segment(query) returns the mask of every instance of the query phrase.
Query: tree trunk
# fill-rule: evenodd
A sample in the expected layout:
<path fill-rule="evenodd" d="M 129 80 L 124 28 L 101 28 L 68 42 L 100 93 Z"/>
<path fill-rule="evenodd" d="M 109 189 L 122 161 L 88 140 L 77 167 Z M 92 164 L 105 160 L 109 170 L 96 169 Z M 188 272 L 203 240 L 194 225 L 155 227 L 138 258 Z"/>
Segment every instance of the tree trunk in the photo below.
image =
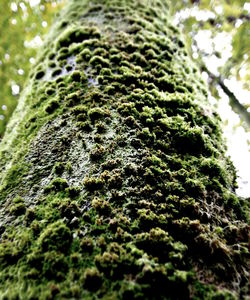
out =
<path fill-rule="evenodd" d="M 221 136 L 220 121 L 209 105 L 207 99 L 207 88 L 187 54 L 178 30 L 171 23 L 168 5 L 165 0 L 112 0 L 92 1 L 72 0 L 67 6 L 52 29 L 34 68 L 1 144 L 0 244 L 0 293 L 4 299 L 164 299 L 230 299 L 242 297 L 247 294 L 247 271 L 246 264 L 248 231 L 244 202 L 235 195 L 235 170 L 225 153 L 225 146 Z"/>

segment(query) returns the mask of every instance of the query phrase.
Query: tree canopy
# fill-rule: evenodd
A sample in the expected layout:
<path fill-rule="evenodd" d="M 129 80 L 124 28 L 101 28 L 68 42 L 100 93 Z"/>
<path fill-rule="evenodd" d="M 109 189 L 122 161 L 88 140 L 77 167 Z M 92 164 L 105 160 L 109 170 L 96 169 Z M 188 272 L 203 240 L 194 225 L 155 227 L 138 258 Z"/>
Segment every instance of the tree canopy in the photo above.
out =
<path fill-rule="evenodd" d="M 56 11 L 57 11 L 62 4 L 62 1 L 29 0 L 19 1 L 0 1 L 0 11 L 3 12 L 0 21 L 0 138 L 2 137 L 7 123 L 17 103 L 20 93 L 23 89 L 24 83 L 28 76 L 30 70 L 34 64 L 36 54 L 39 47 L 42 43 L 44 35 L 50 26 Z"/>

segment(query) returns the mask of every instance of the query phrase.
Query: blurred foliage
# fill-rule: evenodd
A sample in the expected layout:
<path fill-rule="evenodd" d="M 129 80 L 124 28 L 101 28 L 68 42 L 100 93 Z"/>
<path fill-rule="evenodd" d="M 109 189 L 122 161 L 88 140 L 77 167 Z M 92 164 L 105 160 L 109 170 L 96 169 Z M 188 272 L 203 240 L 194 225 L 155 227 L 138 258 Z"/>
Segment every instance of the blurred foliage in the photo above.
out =
<path fill-rule="evenodd" d="M 193 1 L 182 0 L 174 2 L 174 8 L 177 13 L 184 9 L 190 9 L 188 17 L 187 15 L 180 16 L 180 21 L 183 25 L 183 29 L 189 36 L 189 43 L 191 43 L 191 38 L 200 30 L 211 30 L 212 38 L 222 32 L 230 34 L 233 48 L 231 57 L 227 64 L 234 68 L 233 72 L 240 80 L 244 80 L 246 84 L 250 75 L 250 45 L 249 41 L 250 31 L 250 2 L 239 0 L 211 0 Z M 243 76 L 239 73 L 243 65 L 246 65 L 247 69 Z M 220 54 L 215 51 L 216 56 Z M 229 70 L 232 68 L 227 68 L 227 72 Z"/>
<path fill-rule="evenodd" d="M 11 1 L 5 0 L 0 0 L 0 10 L 1 14 L 0 21 L 0 139 L 4 131 L 7 122 L 17 104 L 18 98 L 28 74 L 29 70 L 34 62 L 34 58 L 36 54 L 37 48 L 41 43 L 44 35 L 47 31 L 53 19 L 53 17 L 62 3 L 62 1 L 30 0 L 15 0 Z"/>
<path fill-rule="evenodd" d="M 249 40 L 250 34 L 250 2 L 239 0 L 181 0 L 173 3 L 175 14 L 175 23 L 181 26 L 186 35 L 190 53 L 200 66 L 202 70 L 205 65 L 205 69 L 209 70 L 209 77 L 210 90 L 213 96 L 218 96 L 218 91 L 216 85 L 219 81 L 212 80 L 216 77 L 223 82 L 226 79 L 234 79 L 238 83 L 240 88 L 243 88 L 249 91 L 250 87 L 249 83 L 250 77 L 250 44 Z M 250 99 L 245 99 L 242 104 L 245 108 L 247 114 L 247 108 L 250 108 Z M 205 45 L 212 45 L 212 49 L 208 46 L 207 48 L 203 45 L 199 44 L 199 38 L 203 44 L 206 38 Z"/>
<path fill-rule="evenodd" d="M 237 79 L 245 89 L 249 90 L 250 68 L 250 45 L 249 41 L 250 31 L 250 3 L 242 0 L 179 0 L 177 1 L 172 1 L 175 17 L 175 22 L 186 34 L 190 54 L 195 59 L 202 69 L 206 68 L 210 70 L 211 65 L 215 64 L 217 68 L 212 67 L 213 72 L 209 76 L 210 91 L 214 97 L 218 96 L 218 82 L 212 79 L 217 75 L 221 80 L 233 78 Z M 16 0 L 10 1 L 4 0 L 0 0 L 0 10 L 2 13 L 0 19 L 0 139 L 2 135 L 7 122 L 17 103 L 18 97 L 22 89 L 29 70 L 32 66 L 37 49 L 36 48 L 41 44 L 43 37 L 53 20 L 53 16 L 63 4 L 63 0 Z M 212 47 L 202 47 L 198 42 L 207 38 Z M 246 110 L 250 106 L 250 102 L 244 101 L 243 106 Z"/>

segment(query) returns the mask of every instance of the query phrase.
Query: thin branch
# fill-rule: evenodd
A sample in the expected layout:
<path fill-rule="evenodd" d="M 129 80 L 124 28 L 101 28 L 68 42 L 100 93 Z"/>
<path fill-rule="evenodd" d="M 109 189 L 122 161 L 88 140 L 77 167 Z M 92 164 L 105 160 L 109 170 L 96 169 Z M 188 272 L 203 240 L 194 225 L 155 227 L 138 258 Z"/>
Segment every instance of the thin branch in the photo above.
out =
<path fill-rule="evenodd" d="M 239 100 L 235 95 L 224 83 L 222 76 L 217 76 L 210 71 L 208 69 L 205 63 L 202 58 L 202 52 L 199 48 L 196 42 L 194 40 L 194 43 L 197 48 L 199 55 L 199 60 L 196 61 L 199 65 L 201 70 L 204 70 L 208 75 L 213 82 L 213 83 L 217 83 L 222 89 L 225 94 L 229 97 L 230 105 L 235 113 L 237 113 L 241 119 L 247 125 L 247 129 L 249 129 L 250 127 L 250 114 L 247 110 L 244 105 L 241 104 Z"/>
<path fill-rule="evenodd" d="M 230 104 L 234 110 L 235 107 L 236 112 L 238 112 L 241 117 L 242 115 L 242 117 L 249 127 L 250 127 L 250 114 L 244 106 L 244 105 L 241 104 L 233 92 L 226 86 L 221 78 L 217 78 L 217 81 L 220 86 L 226 95 L 228 95 L 228 96 L 230 100 Z"/>
<path fill-rule="evenodd" d="M 222 89 L 225 94 L 229 97 L 231 108 L 237 113 L 238 113 L 242 120 L 244 120 L 246 124 L 250 127 L 250 114 L 244 106 L 240 102 L 233 92 L 224 84 L 224 81 L 221 76 L 217 76 L 207 69 L 207 68 L 204 63 L 201 69 L 204 69 L 208 74 L 212 81 L 217 83 Z"/>

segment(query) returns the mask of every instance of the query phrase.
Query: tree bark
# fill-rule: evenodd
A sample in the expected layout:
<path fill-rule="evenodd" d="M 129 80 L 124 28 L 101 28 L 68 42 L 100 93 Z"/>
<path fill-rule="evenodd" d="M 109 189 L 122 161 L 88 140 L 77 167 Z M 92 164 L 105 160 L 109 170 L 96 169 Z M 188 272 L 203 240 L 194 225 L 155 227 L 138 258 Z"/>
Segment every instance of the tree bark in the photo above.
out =
<path fill-rule="evenodd" d="M 232 299 L 247 295 L 247 269 L 246 265 L 248 233 L 245 202 L 235 195 L 235 169 L 225 154 L 225 146 L 221 136 L 220 121 L 207 102 L 207 89 L 186 51 L 178 30 L 171 23 L 168 3 L 164 0 L 112 0 L 92 1 L 72 0 L 68 4 L 55 24 L 38 58 L 14 115 L 10 122 L 0 147 L 0 202 L 0 292 L 4 299 L 188 299 Z"/>

